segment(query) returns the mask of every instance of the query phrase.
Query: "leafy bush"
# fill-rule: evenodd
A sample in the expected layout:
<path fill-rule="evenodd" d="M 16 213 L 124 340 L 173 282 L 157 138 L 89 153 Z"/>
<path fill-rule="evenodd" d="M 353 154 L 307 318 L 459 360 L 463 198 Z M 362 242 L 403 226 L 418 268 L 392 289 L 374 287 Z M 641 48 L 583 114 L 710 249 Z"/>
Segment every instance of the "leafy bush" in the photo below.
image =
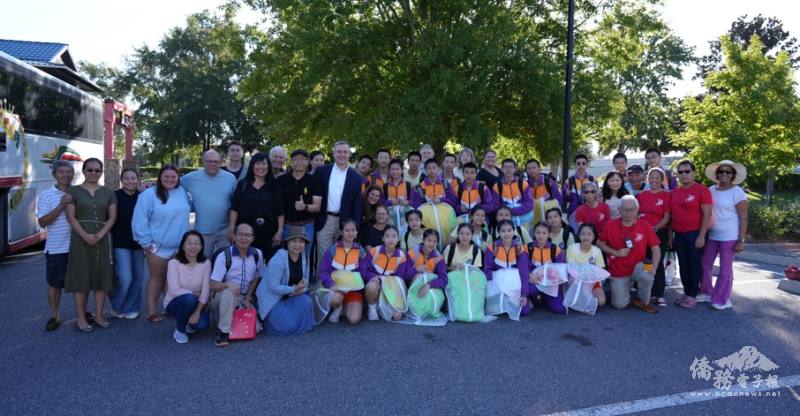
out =
<path fill-rule="evenodd" d="M 800 240 L 800 204 L 795 203 L 793 204 L 768 206 L 759 204 L 754 204 L 750 207 L 749 216 L 748 232 L 753 238 L 762 239 Z"/>

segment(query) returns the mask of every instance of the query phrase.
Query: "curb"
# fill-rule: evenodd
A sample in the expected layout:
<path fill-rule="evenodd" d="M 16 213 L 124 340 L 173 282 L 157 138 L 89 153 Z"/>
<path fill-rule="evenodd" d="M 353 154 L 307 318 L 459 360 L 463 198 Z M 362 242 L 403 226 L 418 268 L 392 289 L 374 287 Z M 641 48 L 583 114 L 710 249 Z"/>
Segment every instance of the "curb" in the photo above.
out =
<path fill-rule="evenodd" d="M 740 260 L 745 260 L 782 266 L 785 267 L 794 264 L 800 263 L 800 259 L 794 257 L 773 255 L 749 252 L 745 251 L 736 255 L 736 258 Z"/>

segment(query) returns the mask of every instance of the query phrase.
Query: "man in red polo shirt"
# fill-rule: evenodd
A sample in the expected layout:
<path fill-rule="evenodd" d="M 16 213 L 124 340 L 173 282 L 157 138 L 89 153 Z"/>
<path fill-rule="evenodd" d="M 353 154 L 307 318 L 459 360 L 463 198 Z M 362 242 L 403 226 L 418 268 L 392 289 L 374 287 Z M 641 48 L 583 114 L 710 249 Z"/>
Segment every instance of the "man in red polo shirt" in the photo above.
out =
<path fill-rule="evenodd" d="M 645 221 L 638 219 L 638 201 L 631 195 L 626 195 L 621 200 L 620 208 L 621 218 L 609 221 L 602 229 L 598 244 L 602 251 L 608 254 L 608 270 L 611 275 L 611 304 L 616 308 L 621 309 L 627 307 L 629 303 L 649 313 L 658 313 L 657 309 L 649 305 L 651 291 L 654 279 L 654 271 L 653 264 L 657 264 L 661 259 L 660 241 L 654 231 L 652 225 Z M 630 301 L 630 290 L 634 280 L 637 284 L 637 297 Z M 652 254 L 651 258 L 652 262 L 648 264 L 644 263 L 649 246 Z"/>

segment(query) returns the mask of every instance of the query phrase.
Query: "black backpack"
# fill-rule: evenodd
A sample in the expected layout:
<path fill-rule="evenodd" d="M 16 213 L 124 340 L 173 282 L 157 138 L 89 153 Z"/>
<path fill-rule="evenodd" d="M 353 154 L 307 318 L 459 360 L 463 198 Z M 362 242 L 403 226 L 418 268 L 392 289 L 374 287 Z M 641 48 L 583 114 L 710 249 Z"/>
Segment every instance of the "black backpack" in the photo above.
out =
<path fill-rule="evenodd" d="M 226 273 L 230 270 L 232 262 L 231 246 L 230 246 L 217 250 L 212 256 L 211 261 L 212 269 L 214 265 L 218 256 L 221 254 L 225 256 L 225 269 Z M 258 250 L 254 249 L 253 253 L 255 264 L 258 265 L 260 259 Z"/>
<path fill-rule="evenodd" d="M 446 264 L 449 265 L 452 263 L 454 256 L 456 248 L 456 244 L 455 243 L 451 245 L 450 250 L 447 257 Z M 479 248 L 473 243 L 472 246 L 472 262 L 473 266 L 476 262 L 476 258 L 477 259 L 480 252 Z"/>

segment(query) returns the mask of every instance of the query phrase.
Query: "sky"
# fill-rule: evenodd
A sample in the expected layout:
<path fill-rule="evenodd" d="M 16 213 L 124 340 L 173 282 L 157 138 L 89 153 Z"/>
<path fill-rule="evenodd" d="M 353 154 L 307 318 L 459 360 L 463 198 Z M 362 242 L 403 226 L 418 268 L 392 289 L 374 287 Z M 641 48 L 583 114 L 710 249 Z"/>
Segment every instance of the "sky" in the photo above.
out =
<path fill-rule="evenodd" d="M 223 0 L 141 0 L 135 2 L 126 2 L 102 0 L 19 0 L 11 7 L 2 8 L 3 22 L 0 26 L 0 38 L 68 43 L 74 61 L 84 60 L 96 63 L 102 62 L 121 66 L 126 55 L 130 55 L 134 48 L 144 44 L 155 46 L 170 28 L 183 25 L 187 16 L 204 9 L 214 9 L 224 2 Z M 708 53 L 708 42 L 725 33 L 736 18 L 743 15 L 755 16 L 760 13 L 766 16 L 776 16 L 784 22 L 784 29 L 800 39 L 800 3 L 792 0 L 666 0 L 663 9 L 663 16 L 673 30 L 690 46 L 694 47 L 698 56 Z M 697 68 L 687 67 L 684 71 L 684 80 L 676 82 L 669 92 L 673 96 L 678 97 L 703 92 L 699 81 L 690 80 Z M 258 13 L 243 8 L 238 18 L 242 23 L 255 23 L 261 18 Z"/>

